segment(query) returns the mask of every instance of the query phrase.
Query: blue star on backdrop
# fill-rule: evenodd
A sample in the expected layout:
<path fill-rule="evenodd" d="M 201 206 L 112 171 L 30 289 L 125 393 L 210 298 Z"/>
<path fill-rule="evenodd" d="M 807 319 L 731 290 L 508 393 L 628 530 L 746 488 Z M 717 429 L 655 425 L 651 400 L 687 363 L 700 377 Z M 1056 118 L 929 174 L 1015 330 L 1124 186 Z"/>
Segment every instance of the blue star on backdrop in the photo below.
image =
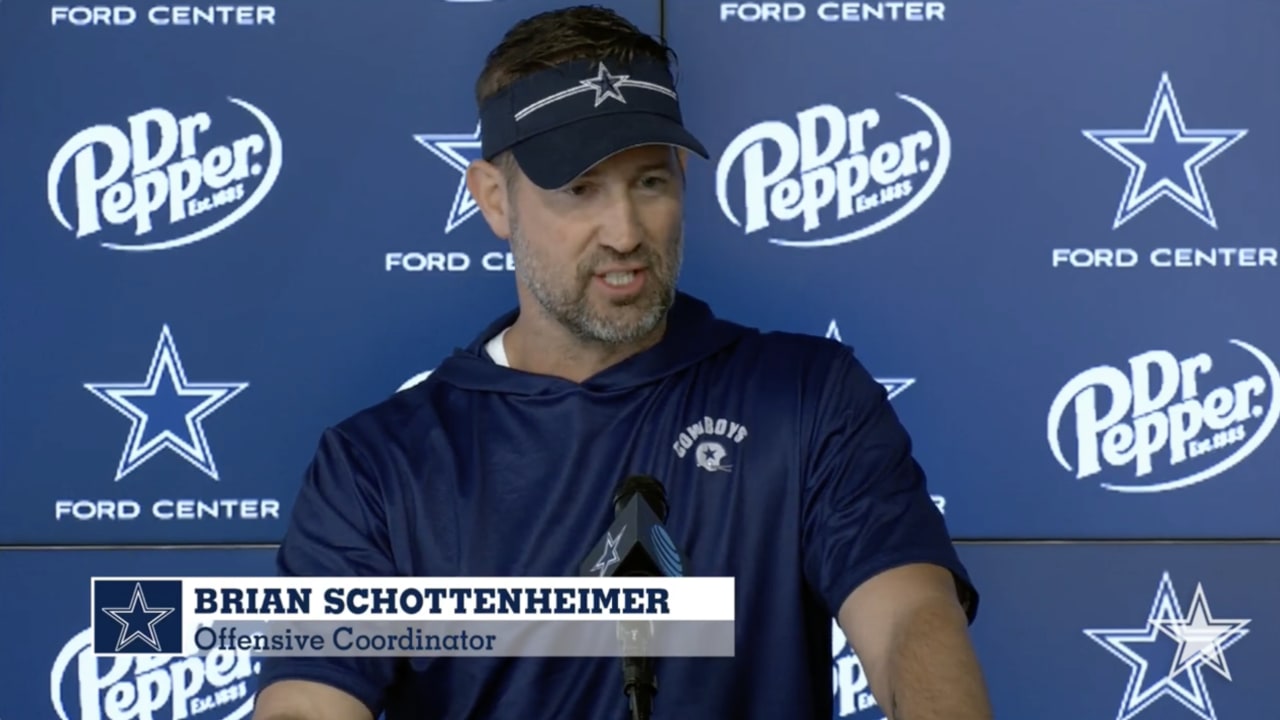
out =
<path fill-rule="evenodd" d="M 196 383 L 189 382 L 168 325 L 164 325 L 145 380 L 139 383 L 85 383 L 86 389 L 131 420 L 131 428 L 114 479 L 121 480 L 163 449 L 168 448 L 216 481 L 219 476 L 202 423 L 206 418 L 248 387 L 248 382 Z"/>
<path fill-rule="evenodd" d="M 1214 129 L 1188 130 L 1168 75 L 1164 73 L 1158 86 L 1144 127 L 1139 130 L 1083 130 L 1084 136 L 1129 168 L 1129 178 L 1112 226 L 1115 230 L 1163 197 L 1170 198 L 1211 227 L 1217 229 L 1217 221 L 1201 175 L 1204 166 L 1247 134 L 1245 129 Z"/>
<path fill-rule="evenodd" d="M 479 209 L 466 184 L 466 170 L 470 163 L 481 158 L 480 126 L 478 123 L 473 134 L 417 134 L 413 136 L 415 140 L 446 163 L 461 175 L 453 203 L 445 225 L 445 233 L 448 234 L 471 218 Z"/>
<path fill-rule="evenodd" d="M 1208 666 L 1230 680 L 1223 653 L 1247 634 L 1248 620 L 1219 620 L 1212 618 L 1202 588 L 1198 587 L 1190 616 L 1183 614 L 1169 574 L 1165 572 L 1159 585 L 1144 627 L 1128 629 L 1085 629 L 1084 634 L 1130 667 L 1130 675 L 1116 720 L 1131 720 L 1165 696 L 1176 700 L 1202 720 L 1218 720 L 1203 677 L 1203 668 Z"/>

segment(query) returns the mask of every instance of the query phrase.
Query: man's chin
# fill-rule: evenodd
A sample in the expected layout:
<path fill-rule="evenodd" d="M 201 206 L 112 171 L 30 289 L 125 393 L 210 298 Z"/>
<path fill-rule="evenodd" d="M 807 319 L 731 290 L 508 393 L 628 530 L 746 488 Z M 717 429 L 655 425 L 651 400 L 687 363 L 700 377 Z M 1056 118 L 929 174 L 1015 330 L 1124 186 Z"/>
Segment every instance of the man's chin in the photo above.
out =
<path fill-rule="evenodd" d="M 595 309 L 591 324 L 592 333 L 598 341 L 614 344 L 626 344 L 642 340 L 656 328 L 661 320 L 661 315 L 658 311 L 658 304 L 651 298 L 636 298 L 624 304 L 611 303 L 608 307 Z"/>
<path fill-rule="evenodd" d="M 663 297 L 659 289 L 649 286 L 636 293 L 610 294 L 590 294 L 595 296 L 588 299 L 591 308 L 598 316 L 607 320 L 622 322 L 630 320 L 639 321 L 645 317 L 656 313 L 664 306 Z"/>

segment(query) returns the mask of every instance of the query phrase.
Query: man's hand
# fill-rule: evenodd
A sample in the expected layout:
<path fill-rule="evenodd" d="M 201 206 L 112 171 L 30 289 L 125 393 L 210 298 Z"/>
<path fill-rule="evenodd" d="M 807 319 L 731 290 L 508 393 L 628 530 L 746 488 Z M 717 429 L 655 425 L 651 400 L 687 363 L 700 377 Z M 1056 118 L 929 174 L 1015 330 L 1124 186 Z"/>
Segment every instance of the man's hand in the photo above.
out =
<path fill-rule="evenodd" d="M 283 680 L 271 684 L 261 690 L 256 699 L 252 720 L 374 720 L 364 704 L 351 695 L 328 685 L 303 680 Z"/>
<path fill-rule="evenodd" d="M 966 613 L 960 603 L 954 578 L 948 570 L 934 565 L 916 564 L 898 567 L 876 575 L 853 591 L 840 608 L 838 621 L 866 672 L 871 689 L 888 720 L 990 720 L 992 712 L 978 661 L 969 638 Z"/>

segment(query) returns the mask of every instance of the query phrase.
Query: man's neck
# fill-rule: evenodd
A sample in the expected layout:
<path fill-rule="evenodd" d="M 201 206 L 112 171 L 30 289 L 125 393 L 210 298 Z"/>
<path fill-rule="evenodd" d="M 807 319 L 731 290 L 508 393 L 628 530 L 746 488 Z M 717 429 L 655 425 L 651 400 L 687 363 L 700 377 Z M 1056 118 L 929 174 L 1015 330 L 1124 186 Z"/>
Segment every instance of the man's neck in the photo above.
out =
<path fill-rule="evenodd" d="M 629 345 L 610 345 L 582 341 L 555 323 L 543 324 L 523 312 L 505 334 L 504 345 L 510 367 L 532 373 L 562 378 L 576 383 L 580 383 L 612 366 L 653 346 L 660 340 L 665 329 L 665 320 L 644 340 Z"/>

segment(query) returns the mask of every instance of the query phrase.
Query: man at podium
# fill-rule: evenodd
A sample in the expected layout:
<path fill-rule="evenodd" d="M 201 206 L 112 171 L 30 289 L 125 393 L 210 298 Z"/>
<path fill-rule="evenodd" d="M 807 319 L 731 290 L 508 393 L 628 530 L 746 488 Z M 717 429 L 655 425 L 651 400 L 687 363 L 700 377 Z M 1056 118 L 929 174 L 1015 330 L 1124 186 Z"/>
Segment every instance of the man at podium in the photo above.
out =
<path fill-rule="evenodd" d="M 489 55 L 477 84 L 483 157 L 468 168 L 466 184 L 494 234 L 511 244 L 519 304 L 450 356 L 424 381 L 327 429 L 304 479 L 277 561 L 285 576 L 572 576 L 614 518 L 611 499 L 620 478 L 640 474 L 661 481 L 663 533 L 689 560 L 692 574 L 736 578 L 735 652 L 732 658 L 658 657 L 652 718 L 727 719 L 831 718 L 831 622 L 834 617 L 861 659 L 877 702 L 892 720 L 984 720 L 992 715 L 968 632 L 979 601 L 885 392 L 844 344 L 823 338 L 761 331 L 718 318 L 706 303 L 675 288 L 681 260 L 686 162 L 710 154 L 683 124 L 670 49 L 609 10 L 577 7 L 536 15 L 515 25 Z M 427 718 L 618 719 L 632 717 L 617 658 L 425 657 L 264 657 L 253 720 L 423 720 Z"/>

